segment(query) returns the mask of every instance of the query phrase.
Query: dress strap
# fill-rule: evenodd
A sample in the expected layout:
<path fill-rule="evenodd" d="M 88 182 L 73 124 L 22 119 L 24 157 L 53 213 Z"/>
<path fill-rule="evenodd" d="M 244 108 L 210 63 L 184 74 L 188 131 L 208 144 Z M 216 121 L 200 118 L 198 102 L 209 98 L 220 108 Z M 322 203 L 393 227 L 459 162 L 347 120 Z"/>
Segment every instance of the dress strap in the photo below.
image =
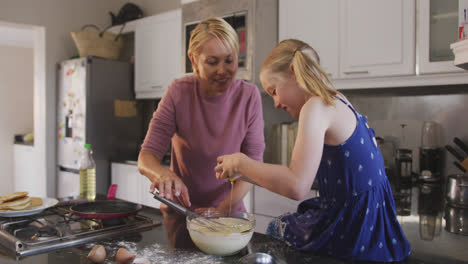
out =
<path fill-rule="evenodd" d="M 338 99 L 343 103 L 349 107 L 353 112 L 356 116 L 357 117 L 361 116 L 360 115 L 354 108 L 351 104 L 346 101 L 338 96 L 335 95 L 334 97 Z"/>

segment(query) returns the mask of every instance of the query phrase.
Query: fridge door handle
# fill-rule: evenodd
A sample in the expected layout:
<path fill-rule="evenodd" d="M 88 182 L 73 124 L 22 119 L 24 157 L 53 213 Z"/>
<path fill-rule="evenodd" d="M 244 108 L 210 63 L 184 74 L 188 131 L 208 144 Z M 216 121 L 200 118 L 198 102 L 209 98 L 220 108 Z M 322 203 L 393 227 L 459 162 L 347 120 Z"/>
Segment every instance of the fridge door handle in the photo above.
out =
<path fill-rule="evenodd" d="M 61 166 L 59 166 L 59 170 L 61 171 L 77 174 L 79 174 L 79 170 L 78 169 L 68 168 Z"/>

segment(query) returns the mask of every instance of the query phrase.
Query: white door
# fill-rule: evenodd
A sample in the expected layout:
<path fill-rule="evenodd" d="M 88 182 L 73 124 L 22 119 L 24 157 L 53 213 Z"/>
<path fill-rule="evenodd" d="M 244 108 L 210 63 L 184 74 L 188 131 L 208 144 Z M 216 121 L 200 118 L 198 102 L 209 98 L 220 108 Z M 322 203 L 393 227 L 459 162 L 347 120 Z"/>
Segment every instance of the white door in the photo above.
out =
<path fill-rule="evenodd" d="M 290 38 L 294 38 L 304 41 L 318 52 L 320 59 L 321 65 L 330 78 L 338 78 L 339 66 L 338 54 L 339 32 L 339 0 L 279 0 L 279 41 Z"/>
<path fill-rule="evenodd" d="M 341 0 L 340 31 L 340 64 L 342 77 L 347 78 L 351 78 L 398 75 L 415 75 L 415 0 L 352 0 L 354 1 Z"/>

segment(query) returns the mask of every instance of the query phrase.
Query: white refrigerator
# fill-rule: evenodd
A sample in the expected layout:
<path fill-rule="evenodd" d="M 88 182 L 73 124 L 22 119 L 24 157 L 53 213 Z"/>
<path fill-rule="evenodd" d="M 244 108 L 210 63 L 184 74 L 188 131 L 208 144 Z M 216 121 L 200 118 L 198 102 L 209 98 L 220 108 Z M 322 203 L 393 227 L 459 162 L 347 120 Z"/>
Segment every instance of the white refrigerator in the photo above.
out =
<path fill-rule="evenodd" d="M 136 160 L 141 142 L 141 135 L 142 119 L 138 114 L 134 98 L 132 64 L 124 62 L 88 56 L 88 57 L 64 61 L 57 64 L 57 84 L 58 90 L 57 109 L 57 194 L 58 198 L 79 196 L 79 160 L 84 148 L 84 144 L 88 143 L 92 145 L 94 159 L 96 163 L 96 190 L 98 194 L 105 194 L 110 184 L 110 161 L 129 160 Z"/>

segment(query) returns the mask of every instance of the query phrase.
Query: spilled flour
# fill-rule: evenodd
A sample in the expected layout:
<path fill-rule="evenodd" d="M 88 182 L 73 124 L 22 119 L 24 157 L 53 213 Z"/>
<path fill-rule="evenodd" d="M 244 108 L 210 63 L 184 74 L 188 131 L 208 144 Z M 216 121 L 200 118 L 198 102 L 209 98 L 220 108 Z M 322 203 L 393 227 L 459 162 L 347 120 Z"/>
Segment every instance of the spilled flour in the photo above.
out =
<path fill-rule="evenodd" d="M 115 254 L 119 248 L 125 248 L 130 252 L 136 254 L 136 259 L 146 259 L 149 263 L 166 264 L 180 263 L 189 264 L 195 264 L 208 263 L 217 264 L 226 263 L 223 259 L 223 257 L 208 255 L 198 251 L 179 250 L 177 249 L 171 252 L 167 245 L 153 244 L 142 248 L 138 248 L 137 243 L 128 241 L 112 242 L 102 241 L 98 243 L 90 243 L 85 246 L 90 249 L 99 244 L 105 247 L 107 255 L 105 263 L 115 263 Z"/>

